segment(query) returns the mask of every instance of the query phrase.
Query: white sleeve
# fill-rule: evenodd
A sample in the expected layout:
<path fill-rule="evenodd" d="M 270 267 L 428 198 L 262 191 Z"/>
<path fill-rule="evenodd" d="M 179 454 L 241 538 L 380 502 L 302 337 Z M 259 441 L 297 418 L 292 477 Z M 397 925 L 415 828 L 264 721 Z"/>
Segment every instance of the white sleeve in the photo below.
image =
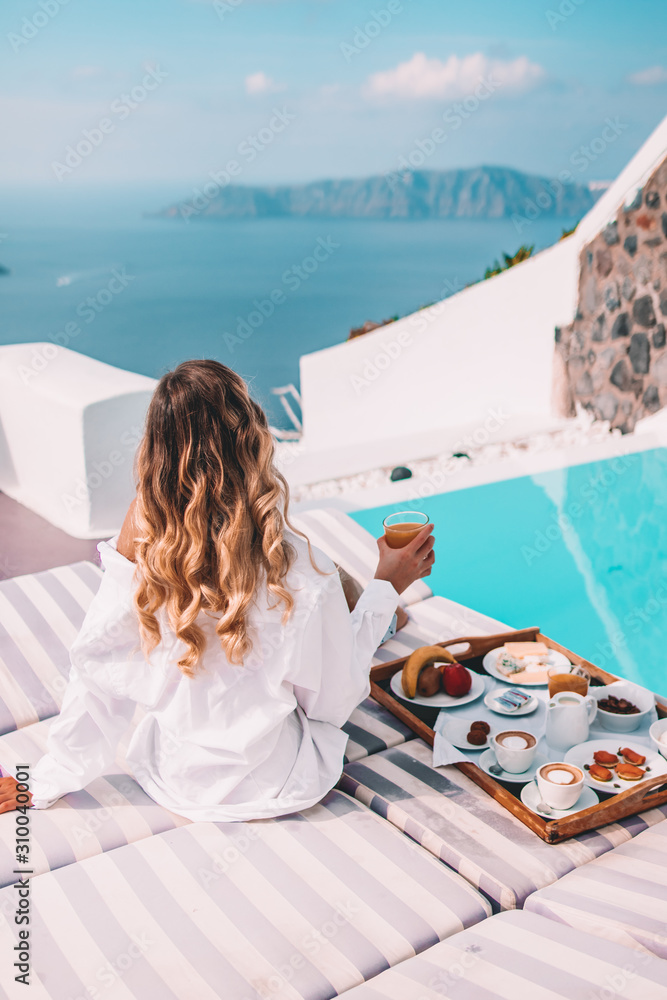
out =
<path fill-rule="evenodd" d="M 71 651 L 71 670 L 60 713 L 50 724 L 46 753 L 32 769 L 31 786 L 34 808 L 46 808 L 66 793 L 80 789 L 102 773 L 114 760 L 120 740 L 133 717 L 138 702 L 128 694 L 128 677 L 136 677 L 137 693 L 141 693 L 144 658 L 141 654 L 137 620 L 132 608 L 132 587 L 133 567 L 105 542 L 99 548 L 107 568 Z"/>
<path fill-rule="evenodd" d="M 120 739 L 133 717 L 135 704 L 127 699 L 116 699 L 98 685 L 84 665 L 83 670 L 73 667 L 60 714 L 51 724 L 47 745 L 48 751 L 32 770 L 31 787 L 34 808 L 46 808 L 66 793 L 81 789 L 105 770 L 114 760 Z"/>
<path fill-rule="evenodd" d="M 353 612 L 349 613 L 338 574 L 329 579 L 320 592 L 317 602 L 299 631 L 300 640 L 297 644 L 296 659 L 290 676 L 298 703 L 309 719 L 331 723 L 339 728 L 345 723 L 356 706 L 367 697 L 370 690 L 369 674 L 373 655 L 382 640 L 393 617 L 398 601 L 398 594 L 388 581 L 372 580 L 361 595 Z"/>

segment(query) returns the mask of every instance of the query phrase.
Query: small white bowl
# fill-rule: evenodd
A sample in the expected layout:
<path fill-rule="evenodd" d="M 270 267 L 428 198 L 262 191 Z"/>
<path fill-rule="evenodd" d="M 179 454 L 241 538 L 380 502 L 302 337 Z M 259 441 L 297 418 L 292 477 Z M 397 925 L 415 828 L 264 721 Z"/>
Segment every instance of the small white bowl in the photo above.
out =
<path fill-rule="evenodd" d="M 626 698 L 639 708 L 641 712 L 630 715 L 624 715 L 606 711 L 598 707 L 597 720 L 601 726 L 611 732 L 618 733 L 627 733 L 635 731 L 645 723 L 655 704 L 655 699 L 652 693 L 629 683 L 619 681 L 610 685 L 590 688 L 589 693 L 599 701 L 611 694 L 619 698 Z"/>
<path fill-rule="evenodd" d="M 667 718 L 663 718 L 654 723 L 650 728 L 649 732 L 652 744 L 657 751 L 662 754 L 663 757 L 667 758 Z"/>

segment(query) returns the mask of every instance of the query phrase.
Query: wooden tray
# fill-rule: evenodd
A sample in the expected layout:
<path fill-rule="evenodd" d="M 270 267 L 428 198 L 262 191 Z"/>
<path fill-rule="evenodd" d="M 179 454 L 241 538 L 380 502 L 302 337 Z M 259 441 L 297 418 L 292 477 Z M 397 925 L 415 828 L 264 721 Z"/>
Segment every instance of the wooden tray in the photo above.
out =
<path fill-rule="evenodd" d="M 518 797 L 472 762 L 461 762 L 454 765 L 488 794 L 507 809 L 547 843 L 557 843 L 589 830 L 593 830 L 635 814 L 667 803 L 667 775 L 655 776 L 643 782 L 639 786 L 609 797 L 596 805 L 561 819 L 546 820 L 529 810 Z M 482 665 L 483 655 L 509 641 L 540 641 L 565 655 L 573 664 L 583 666 L 590 674 L 594 684 L 607 684 L 619 679 L 540 633 L 538 626 L 523 630 L 492 635 L 456 638 L 439 643 L 427 643 L 446 647 L 465 643 L 468 649 L 456 653 L 456 659 L 477 673 L 488 676 Z M 439 709 L 414 705 L 411 709 L 395 698 L 388 685 L 389 679 L 404 666 L 407 656 L 371 668 L 371 696 L 403 722 L 432 747 L 436 736 L 433 728 Z M 667 717 L 667 705 L 657 701 L 657 710 L 660 718 Z"/>

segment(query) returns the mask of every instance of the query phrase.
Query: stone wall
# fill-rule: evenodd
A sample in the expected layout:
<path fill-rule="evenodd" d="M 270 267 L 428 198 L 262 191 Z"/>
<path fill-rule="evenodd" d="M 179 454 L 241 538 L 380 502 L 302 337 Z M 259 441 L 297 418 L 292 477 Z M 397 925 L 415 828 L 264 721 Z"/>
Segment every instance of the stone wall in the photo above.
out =
<path fill-rule="evenodd" d="M 557 370 L 565 375 L 565 392 L 560 392 L 560 410 L 563 415 L 573 415 L 576 402 L 624 432 L 632 431 L 637 420 L 656 411 L 667 404 L 667 355 L 665 325 L 667 321 L 667 163 L 666 159 L 638 192 L 632 203 L 621 208 L 616 218 L 581 251 L 578 312 L 571 326 L 556 329 Z"/>

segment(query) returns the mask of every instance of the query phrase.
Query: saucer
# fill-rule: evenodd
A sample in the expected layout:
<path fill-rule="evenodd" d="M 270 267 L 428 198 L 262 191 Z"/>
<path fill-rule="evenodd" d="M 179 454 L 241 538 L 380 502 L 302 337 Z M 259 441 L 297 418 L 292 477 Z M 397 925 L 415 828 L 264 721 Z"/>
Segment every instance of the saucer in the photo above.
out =
<path fill-rule="evenodd" d="M 497 689 L 488 693 L 484 699 L 484 705 L 495 713 L 513 717 L 530 714 L 536 710 L 539 703 L 538 698 L 534 696 L 522 707 L 512 711 L 506 709 L 496 702 L 497 696 L 503 692 Z"/>
<path fill-rule="evenodd" d="M 489 765 L 493 765 L 497 764 L 496 756 L 493 750 L 489 748 L 482 754 L 477 762 L 479 767 L 483 770 L 491 777 L 497 780 L 507 782 L 521 783 L 525 784 L 534 779 L 538 769 L 547 762 L 547 756 L 544 754 L 537 753 L 532 764 L 525 772 L 517 773 L 508 772 L 503 770 L 500 774 L 493 773 L 489 769 Z"/>
<path fill-rule="evenodd" d="M 522 802 L 532 811 L 546 819 L 558 819 L 563 818 L 598 804 L 599 800 L 592 788 L 584 785 L 576 803 L 568 809 L 558 809 L 552 808 L 548 813 L 536 808 L 542 799 L 536 780 L 522 787 L 520 795 Z"/>
<path fill-rule="evenodd" d="M 438 719 L 437 729 L 454 747 L 468 752 L 483 751 L 489 749 L 489 743 L 492 736 L 499 731 L 497 727 L 491 726 L 490 731 L 484 744 L 480 746 L 470 744 L 466 738 L 474 719 L 464 719 L 459 716 L 448 713 Z"/>

